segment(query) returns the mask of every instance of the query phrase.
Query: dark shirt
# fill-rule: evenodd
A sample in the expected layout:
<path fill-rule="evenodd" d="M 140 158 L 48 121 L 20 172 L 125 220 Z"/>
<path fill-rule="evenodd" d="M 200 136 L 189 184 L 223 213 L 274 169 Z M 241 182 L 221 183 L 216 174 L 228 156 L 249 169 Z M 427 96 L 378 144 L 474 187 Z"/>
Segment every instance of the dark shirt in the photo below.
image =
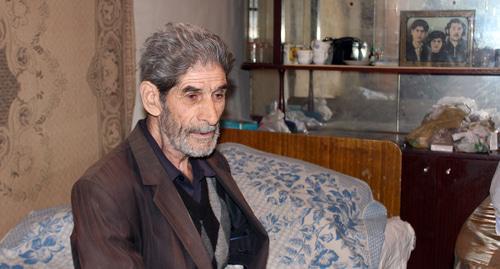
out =
<path fill-rule="evenodd" d="M 447 52 L 443 49 L 437 53 L 433 53 L 431 52 L 429 57 L 429 61 L 434 62 L 450 62 L 451 60 Z"/>
<path fill-rule="evenodd" d="M 408 42 L 406 48 L 406 60 L 410 62 L 420 62 L 427 61 L 427 60 L 429 57 L 429 53 L 430 49 L 422 43 L 420 55 L 420 59 L 418 59 L 417 54 L 414 47 L 412 42 Z"/>
<path fill-rule="evenodd" d="M 467 54 L 467 45 L 465 41 L 461 40 L 458 43 L 456 47 L 448 40 L 444 45 L 444 50 L 446 50 L 449 56 L 451 61 L 457 63 L 463 63 L 467 62 L 468 59 Z"/>

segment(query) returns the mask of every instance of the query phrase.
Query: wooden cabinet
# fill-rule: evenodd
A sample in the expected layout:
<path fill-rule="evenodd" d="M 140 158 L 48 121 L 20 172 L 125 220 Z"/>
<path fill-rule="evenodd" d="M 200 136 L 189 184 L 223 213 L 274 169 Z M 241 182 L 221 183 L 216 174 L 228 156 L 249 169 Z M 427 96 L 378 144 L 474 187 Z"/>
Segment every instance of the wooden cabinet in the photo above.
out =
<path fill-rule="evenodd" d="M 489 187 L 500 157 L 496 154 L 476 154 L 431 152 L 426 150 L 404 149 L 403 153 L 401 203 L 401 218 L 412 225 L 416 234 L 416 247 L 412 254 L 408 264 L 408 268 L 445 269 L 453 269 L 455 240 L 465 220 L 489 193 Z"/>

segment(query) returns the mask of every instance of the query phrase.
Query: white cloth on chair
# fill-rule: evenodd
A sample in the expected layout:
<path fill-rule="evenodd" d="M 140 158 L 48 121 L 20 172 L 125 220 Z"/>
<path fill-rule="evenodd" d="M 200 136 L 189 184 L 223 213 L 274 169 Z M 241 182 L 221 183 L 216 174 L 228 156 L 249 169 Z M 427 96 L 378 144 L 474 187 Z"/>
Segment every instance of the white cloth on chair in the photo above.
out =
<path fill-rule="evenodd" d="M 500 236 L 500 168 L 500 162 L 493 177 L 492 182 L 490 186 L 490 195 L 492 203 L 493 206 L 495 210 L 496 224 L 496 234 Z"/>

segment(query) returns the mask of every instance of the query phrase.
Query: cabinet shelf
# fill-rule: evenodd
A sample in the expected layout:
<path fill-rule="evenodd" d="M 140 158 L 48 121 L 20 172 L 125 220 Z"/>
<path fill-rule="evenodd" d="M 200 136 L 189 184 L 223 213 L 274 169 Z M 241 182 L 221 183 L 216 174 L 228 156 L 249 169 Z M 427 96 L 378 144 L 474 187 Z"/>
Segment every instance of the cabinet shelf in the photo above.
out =
<path fill-rule="evenodd" d="M 416 66 L 364 66 L 342 65 L 302 65 L 300 64 L 288 65 L 261 63 L 243 63 L 242 69 L 247 70 L 269 69 L 274 70 L 308 70 L 331 71 L 358 72 L 373 73 L 411 74 L 434 75 L 493 75 L 495 76 L 500 75 L 500 68 L 478 67 L 438 67 Z"/>

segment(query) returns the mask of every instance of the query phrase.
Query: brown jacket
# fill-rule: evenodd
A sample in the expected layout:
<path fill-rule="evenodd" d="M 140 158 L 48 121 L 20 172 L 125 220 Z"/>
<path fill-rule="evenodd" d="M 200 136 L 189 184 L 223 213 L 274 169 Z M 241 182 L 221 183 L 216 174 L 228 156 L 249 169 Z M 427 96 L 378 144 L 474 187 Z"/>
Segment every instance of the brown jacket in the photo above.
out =
<path fill-rule="evenodd" d="M 168 177 L 140 129 L 136 127 L 130 135 L 128 139 L 86 171 L 73 187 L 72 194 L 72 207 L 75 225 L 71 238 L 71 243 L 75 268 L 121 268 L 166 268 L 179 269 L 196 267 L 201 269 L 212 268 L 211 259 L 205 249 L 200 236 L 187 210 L 172 181 Z M 247 219 L 252 242 L 245 245 L 250 247 L 241 253 L 234 249 L 230 250 L 231 255 L 250 261 L 247 268 L 265 268 L 267 262 L 269 242 L 265 230 L 253 213 L 229 172 L 229 167 L 224 157 L 216 151 L 207 160 L 233 204 L 239 208 L 240 214 Z"/>

